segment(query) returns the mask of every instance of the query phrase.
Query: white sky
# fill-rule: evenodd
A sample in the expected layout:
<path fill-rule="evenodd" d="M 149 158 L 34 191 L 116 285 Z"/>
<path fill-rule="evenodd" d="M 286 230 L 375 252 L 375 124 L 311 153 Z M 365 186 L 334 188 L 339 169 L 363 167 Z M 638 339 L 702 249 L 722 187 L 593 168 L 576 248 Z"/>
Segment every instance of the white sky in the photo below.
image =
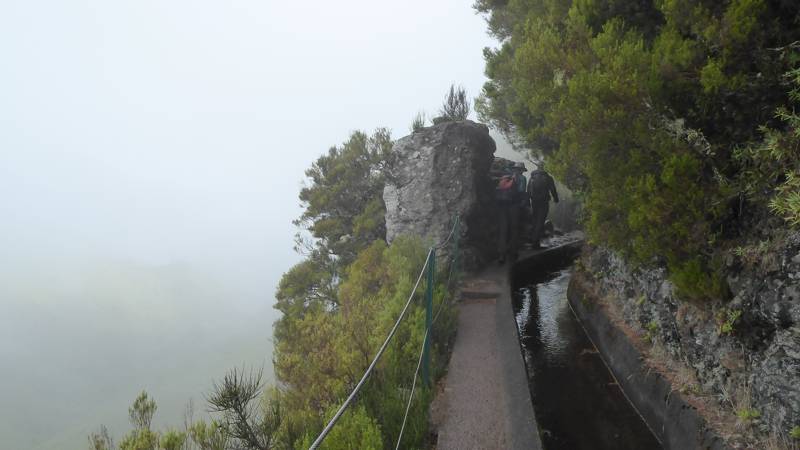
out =
<path fill-rule="evenodd" d="M 471 7 L 472 0 L 291 2 L 255 1 L 71 1 L 8 1 L 0 3 L 0 183 L 0 268 L 23 259 L 121 258 L 153 263 L 180 261 L 221 263 L 233 272 L 259 273 L 273 281 L 297 258 L 292 252 L 293 220 L 299 213 L 297 197 L 305 168 L 330 146 L 344 141 L 352 130 L 388 126 L 396 139 L 406 134 L 414 114 L 422 109 L 434 114 L 451 82 L 462 83 L 473 96 L 484 82 L 482 48 L 491 44 L 483 20 Z"/>
<path fill-rule="evenodd" d="M 421 109 L 434 116 L 450 83 L 462 84 L 473 97 L 484 83 L 482 48 L 494 45 L 471 6 L 473 0 L 288 2 L 240 0 L 218 1 L 0 0 L 0 308 L 0 371 L 11 380 L 0 393 L 9 415 L 0 415 L 0 435 L 6 445 L 22 449 L 78 448 L 100 423 L 108 424 L 118 439 L 125 430 L 127 407 L 141 388 L 156 395 L 163 420 L 176 425 L 188 396 L 200 396 L 224 371 L 241 361 L 257 366 L 269 360 L 269 325 L 276 314 L 270 307 L 279 276 L 300 259 L 292 249 L 304 171 L 331 146 L 344 142 L 352 131 L 389 127 L 396 139 L 405 135 L 414 116 Z"/>
<path fill-rule="evenodd" d="M 211 386 L 211 379 L 241 360 L 258 366 L 267 358 L 273 296 L 279 276 L 300 258 L 292 250 L 295 228 L 290 222 L 300 214 L 298 195 L 306 168 L 330 147 L 346 140 L 351 131 L 389 127 L 395 138 L 403 137 L 418 110 L 435 114 L 451 82 L 462 84 L 473 97 L 484 83 L 482 49 L 493 44 L 469 0 L 304 2 L 171 0 L 91 1 L 0 0 L 0 372 L 12 380 L 0 393 L 9 415 L 0 415 L 0 435 L 4 443 L 20 449 L 70 448 L 84 444 L 86 434 L 104 422 L 118 438 L 125 429 L 127 407 L 141 388 L 155 394 L 164 420 L 175 424 L 185 399 Z"/>

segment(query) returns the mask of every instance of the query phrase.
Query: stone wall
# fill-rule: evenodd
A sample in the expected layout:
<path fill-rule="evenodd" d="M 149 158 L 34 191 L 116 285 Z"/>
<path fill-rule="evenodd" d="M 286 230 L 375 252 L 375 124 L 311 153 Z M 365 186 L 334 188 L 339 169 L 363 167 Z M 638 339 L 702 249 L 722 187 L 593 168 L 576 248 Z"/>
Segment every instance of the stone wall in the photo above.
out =
<path fill-rule="evenodd" d="M 663 269 L 637 269 L 630 266 L 616 253 L 601 247 L 591 248 L 582 259 L 583 270 L 592 275 L 595 290 L 618 304 L 626 322 L 640 332 L 643 338 L 663 344 L 671 357 L 688 365 L 695 373 L 704 393 L 715 398 L 721 408 L 730 408 L 734 414 L 746 407 L 749 398 L 750 407 L 761 415 L 750 422 L 761 432 L 778 434 L 785 437 L 800 424 L 800 233 L 784 231 L 774 233 L 758 243 L 732 251 L 726 262 L 727 279 L 733 295 L 731 301 L 697 304 L 679 300 Z"/>

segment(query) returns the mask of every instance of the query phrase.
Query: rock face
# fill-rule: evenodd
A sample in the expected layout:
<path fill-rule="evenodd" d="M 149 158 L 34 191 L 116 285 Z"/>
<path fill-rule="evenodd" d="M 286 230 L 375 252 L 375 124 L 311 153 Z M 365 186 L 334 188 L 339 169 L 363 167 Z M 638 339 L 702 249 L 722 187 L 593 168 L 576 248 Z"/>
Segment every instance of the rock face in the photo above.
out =
<path fill-rule="evenodd" d="M 686 362 L 695 372 L 703 390 L 721 399 L 721 404 L 738 412 L 745 408 L 755 409 L 761 415 L 755 423 L 762 431 L 787 436 L 792 429 L 800 424 L 800 306 L 800 232 L 780 232 L 772 234 L 766 241 L 771 245 L 754 245 L 739 252 L 743 256 L 727 260 L 728 283 L 734 296 L 729 302 L 698 305 L 678 300 L 664 270 L 635 269 L 626 264 L 619 256 L 605 248 L 593 248 L 584 257 L 583 264 L 588 272 L 593 274 L 595 287 L 600 295 L 612 297 L 622 309 L 625 321 L 643 334 L 662 344 L 674 358 Z"/>
<path fill-rule="evenodd" d="M 442 123 L 419 131 L 398 140 L 393 147 L 394 158 L 388 168 L 388 179 L 384 192 L 386 216 L 387 242 L 401 235 L 421 236 L 435 243 L 445 241 L 452 227 L 453 219 L 458 214 L 461 218 L 461 246 L 464 264 L 469 268 L 483 262 L 490 257 L 492 238 L 486 224 L 492 204 L 493 186 L 488 176 L 496 145 L 486 126 L 470 121 Z"/>

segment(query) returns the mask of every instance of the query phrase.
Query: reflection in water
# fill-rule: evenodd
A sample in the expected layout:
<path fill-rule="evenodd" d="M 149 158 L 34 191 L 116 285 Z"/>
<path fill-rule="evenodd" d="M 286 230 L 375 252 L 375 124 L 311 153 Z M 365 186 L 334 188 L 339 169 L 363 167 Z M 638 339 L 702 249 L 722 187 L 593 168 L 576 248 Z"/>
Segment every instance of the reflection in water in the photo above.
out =
<path fill-rule="evenodd" d="M 541 274 L 519 282 L 514 297 L 515 315 L 528 373 L 535 410 L 545 448 L 549 450 L 556 449 L 660 449 L 660 445 L 638 414 L 626 399 L 572 312 L 565 297 L 570 275 L 570 269 L 557 272 Z"/>

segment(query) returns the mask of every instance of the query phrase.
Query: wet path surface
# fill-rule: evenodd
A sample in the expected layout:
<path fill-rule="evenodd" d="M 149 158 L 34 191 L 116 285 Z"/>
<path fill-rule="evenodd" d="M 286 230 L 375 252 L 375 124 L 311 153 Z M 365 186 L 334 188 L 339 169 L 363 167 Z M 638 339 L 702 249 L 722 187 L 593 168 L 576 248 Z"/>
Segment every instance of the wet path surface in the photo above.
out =
<path fill-rule="evenodd" d="M 525 365 L 519 350 L 518 338 L 512 313 L 510 282 L 507 267 L 493 265 L 480 273 L 468 277 L 461 285 L 458 306 L 458 330 L 445 379 L 441 383 L 432 407 L 432 421 L 437 434 L 436 449 L 441 450 L 501 449 L 506 450 L 540 450 L 541 446 L 529 393 Z"/>
<path fill-rule="evenodd" d="M 521 341 L 536 416 L 544 449 L 550 450 L 661 449 L 660 445 L 642 419 L 629 403 L 597 352 L 570 308 L 566 298 L 566 293 L 571 271 L 567 268 L 515 280 L 513 299 L 514 313 Z"/>

